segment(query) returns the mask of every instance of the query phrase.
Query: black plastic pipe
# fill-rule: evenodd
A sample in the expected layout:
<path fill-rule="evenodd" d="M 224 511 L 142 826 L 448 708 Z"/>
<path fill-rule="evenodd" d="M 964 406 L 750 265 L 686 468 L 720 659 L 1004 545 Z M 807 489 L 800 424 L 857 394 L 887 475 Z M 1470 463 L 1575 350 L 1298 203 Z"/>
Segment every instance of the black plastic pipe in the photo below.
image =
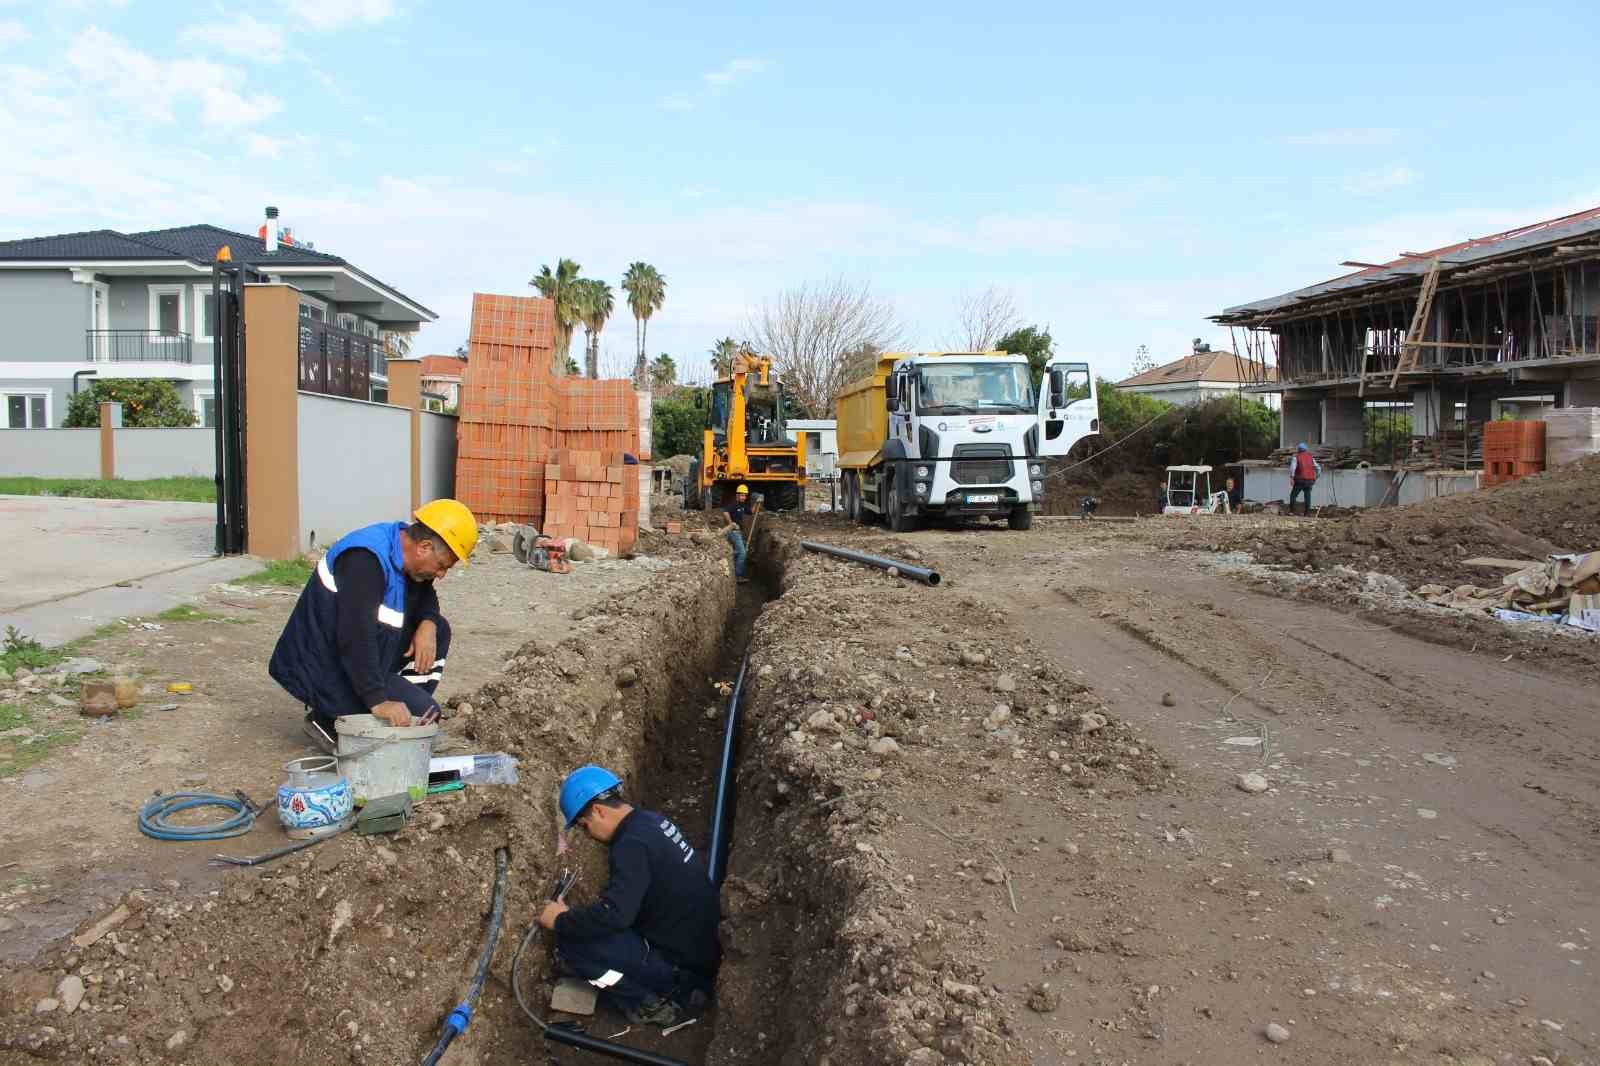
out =
<path fill-rule="evenodd" d="M 749 655 L 746 651 L 729 701 L 714 803 L 708 871 L 708 876 L 713 885 L 720 885 L 726 862 L 726 853 L 729 847 L 734 803 L 733 795 L 733 766 L 738 726 L 738 715 L 743 683 L 747 672 Z"/>
<path fill-rule="evenodd" d="M 473 980 L 465 998 L 446 1018 L 444 1030 L 435 1046 L 423 1062 L 423 1066 L 436 1066 L 450 1044 L 470 1023 L 474 1006 L 486 979 L 488 970 L 498 939 L 503 916 L 508 875 L 509 851 L 503 847 L 496 850 L 496 871 L 491 912 L 488 922 L 486 940 L 478 961 Z"/>
<path fill-rule="evenodd" d="M 591 1036 L 584 1032 L 559 1025 L 546 1024 L 543 1031 L 544 1038 L 550 1042 L 593 1052 L 606 1057 L 649 1066 L 689 1066 L 684 1060 L 658 1054 L 642 1049 L 634 1048 Z"/>
<path fill-rule="evenodd" d="M 941 578 L 939 572 L 926 568 L 918 567 L 908 563 L 813 541 L 801 541 L 801 547 L 813 551 L 887 570 L 893 570 L 902 576 L 909 577 L 930 586 L 940 585 Z"/>

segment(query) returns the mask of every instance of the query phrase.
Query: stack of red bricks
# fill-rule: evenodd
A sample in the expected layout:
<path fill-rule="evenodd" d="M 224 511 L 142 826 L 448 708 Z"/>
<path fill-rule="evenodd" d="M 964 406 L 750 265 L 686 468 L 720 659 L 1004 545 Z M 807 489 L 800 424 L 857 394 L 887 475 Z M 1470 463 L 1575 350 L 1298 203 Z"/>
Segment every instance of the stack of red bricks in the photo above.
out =
<path fill-rule="evenodd" d="M 553 373 L 555 326 L 554 304 L 546 298 L 474 294 L 467 367 L 464 371 L 459 408 L 456 496 L 482 521 L 531 523 L 548 535 L 587 537 L 585 532 L 558 532 L 550 527 L 546 509 L 550 499 L 580 498 L 576 491 L 549 492 L 548 481 L 563 480 L 573 486 L 614 484 L 607 478 L 577 477 L 580 464 L 587 474 L 622 466 L 622 452 L 640 456 L 639 398 L 630 381 L 558 377 Z M 631 548 L 637 528 L 639 499 L 638 467 L 628 467 L 634 481 L 631 492 L 619 491 L 616 498 L 626 506 L 616 513 L 627 522 L 587 521 L 592 511 L 584 509 L 582 522 L 575 507 L 560 526 L 628 530 L 626 537 L 607 535 L 594 542 L 621 552 Z M 555 454 L 583 454 L 584 463 L 561 462 Z M 557 462 L 573 471 L 559 480 L 550 470 Z M 580 497 L 612 499 L 609 490 Z"/>
<path fill-rule="evenodd" d="M 574 537 L 619 555 L 632 549 L 638 533 L 639 485 L 637 466 L 625 464 L 624 452 L 589 449 L 564 449 L 554 452 L 545 469 L 544 534 L 554 537 Z"/>
<path fill-rule="evenodd" d="M 537 524 L 542 516 L 545 463 L 554 444 L 558 396 L 551 366 L 554 350 L 554 312 L 552 300 L 475 293 L 469 337 L 468 367 L 464 370 L 459 406 L 456 496 L 482 521 L 527 521 Z"/>

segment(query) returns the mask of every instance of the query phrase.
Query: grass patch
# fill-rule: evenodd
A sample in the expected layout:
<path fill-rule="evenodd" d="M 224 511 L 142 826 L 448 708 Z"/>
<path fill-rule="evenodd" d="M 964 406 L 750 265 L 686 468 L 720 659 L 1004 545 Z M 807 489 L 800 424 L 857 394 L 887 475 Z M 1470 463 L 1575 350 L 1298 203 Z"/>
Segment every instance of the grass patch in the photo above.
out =
<path fill-rule="evenodd" d="M 254 574 L 238 579 L 238 584 L 255 584 L 294 587 L 303 586 L 309 579 L 315 566 L 303 557 L 290 560 L 276 560 L 268 562 L 264 569 Z"/>
<path fill-rule="evenodd" d="M 0 731 L 7 730 L 27 725 L 31 722 L 31 715 L 22 707 L 12 704 L 0 704 Z"/>
<path fill-rule="evenodd" d="M 140 480 L 19 477 L 0 477 L 0 494 L 41 496 L 215 503 L 217 498 L 213 479 L 201 477 L 176 477 Z"/>
<path fill-rule="evenodd" d="M 174 622 L 187 621 L 208 621 L 227 620 L 224 616 L 196 608 L 189 604 L 180 604 L 164 611 L 155 616 L 158 620 Z"/>
<path fill-rule="evenodd" d="M 27 738 L 6 738 L 0 741 L 0 779 L 22 772 L 41 761 L 53 751 L 75 741 L 80 734 L 77 729 L 67 727 L 57 731 L 36 730 L 34 736 Z M 25 707 L 12 704 L 0 704 L 0 731 L 35 726 L 34 718 Z"/>
<path fill-rule="evenodd" d="M 36 640 L 24 634 L 13 626 L 7 626 L 4 635 L 0 640 L 0 668 L 13 674 L 19 666 L 35 671 L 50 667 L 68 656 L 64 649 L 46 649 Z"/>

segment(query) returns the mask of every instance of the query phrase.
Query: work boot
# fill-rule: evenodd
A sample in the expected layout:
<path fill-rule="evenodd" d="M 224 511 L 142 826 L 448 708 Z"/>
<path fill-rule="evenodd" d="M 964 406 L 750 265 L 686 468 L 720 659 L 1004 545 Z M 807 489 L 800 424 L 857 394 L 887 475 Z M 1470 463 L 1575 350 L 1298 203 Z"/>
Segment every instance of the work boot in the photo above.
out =
<path fill-rule="evenodd" d="M 311 715 L 307 714 L 303 723 L 303 732 L 314 746 L 325 754 L 332 755 L 336 754 L 336 741 L 315 721 Z"/>
<path fill-rule="evenodd" d="M 652 996 L 637 1006 L 626 1009 L 625 1016 L 631 1024 L 654 1025 L 665 1028 L 676 1024 L 680 1016 L 679 1006 L 668 997 Z"/>

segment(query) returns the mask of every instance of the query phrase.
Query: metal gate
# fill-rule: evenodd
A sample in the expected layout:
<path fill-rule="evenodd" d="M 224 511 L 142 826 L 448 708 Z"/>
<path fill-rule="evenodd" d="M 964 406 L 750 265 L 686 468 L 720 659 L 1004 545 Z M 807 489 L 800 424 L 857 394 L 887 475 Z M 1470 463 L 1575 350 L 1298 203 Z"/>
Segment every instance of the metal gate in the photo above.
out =
<path fill-rule="evenodd" d="M 246 267 L 220 261 L 214 265 L 212 294 L 214 394 L 216 401 L 216 424 L 215 428 L 217 517 L 215 545 L 218 555 L 243 554 L 247 545 L 245 456 L 246 452 L 245 383 L 244 375 L 246 342 L 242 305 Z"/>

